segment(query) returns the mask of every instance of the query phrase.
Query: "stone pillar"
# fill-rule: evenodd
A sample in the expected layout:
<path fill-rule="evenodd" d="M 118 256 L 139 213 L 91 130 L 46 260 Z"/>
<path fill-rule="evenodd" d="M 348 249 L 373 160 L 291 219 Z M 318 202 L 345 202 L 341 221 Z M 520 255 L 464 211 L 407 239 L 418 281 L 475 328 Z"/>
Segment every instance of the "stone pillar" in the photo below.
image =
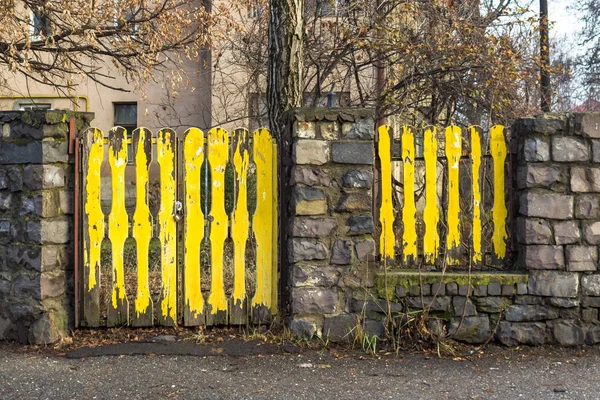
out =
<path fill-rule="evenodd" d="M 530 273 L 528 287 L 520 289 L 525 294 L 542 298 L 544 302 L 558 308 L 561 318 L 546 323 L 559 344 L 583 344 L 584 338 L 590 344 L 600 341 L 600 328 L 598 324 L 598 309 L 600 305 L 600 274 L 598 269 L 600 237 L 600 114 L 543 114 L 517 121 L 513 133 L 518 140 L 516 181 L 518 206 L 516 232 L 521 265 Z"/>
<path fill-rule="evenodd" d="M 93 117 L 91 113 L 73 113 L 61 111 L 12 112 L 0 112 L 2 127 L 0 149 L 0 339 L 18 340 L 23 343 L 41 344 L 54 342 L 67 333 L 73 325 L 73 238 L 72 234 L 74 169 L 72 164 L 74 160 L 68 153 L 69 119 L 74 116 L 78 130 L 87 126 Z"/>
<path fill-rule="evenodd" d="M 369 272 L 375 253 L 373 212 L 374 123 L 372 110 L 330 109 L 298 109 L 288 115 L 290 121 L 284 142 L 288 147 L 287 175 L 283 182 L 289 184 L 286 206 L 289 214 L 287 221 L 287 262 L 283 259 L 283 276 L 287 278 L 290 290 L 289 309 L 291 316 L 290 329 L 297 336 L 311 337 L 315 334 L 326 336 L 333 340 L 339 339 L 355 326 L 356 318 L 351 309 L 354 290 L 371 288 L 373 276 Z"/>

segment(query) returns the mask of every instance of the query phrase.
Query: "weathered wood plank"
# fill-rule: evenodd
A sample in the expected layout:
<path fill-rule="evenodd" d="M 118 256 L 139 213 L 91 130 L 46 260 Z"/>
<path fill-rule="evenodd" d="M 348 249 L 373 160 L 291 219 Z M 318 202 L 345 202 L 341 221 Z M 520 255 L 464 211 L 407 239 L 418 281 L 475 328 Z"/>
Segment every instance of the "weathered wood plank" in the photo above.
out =
<path fill-rule="evenodd" d="M 404 187 L 403 194 L 403 206 L 402 210 L 403 232 L 403 259 L 405 264 L 410 265 L 414 264 L 417 259 L 417 243 L 416 220 L 415 187 L 415 167 L 414 163 L 415 157 L 415 144 L 414 135 L 409 126 L 404 126 L 402 136 L 402 152 L 403 174 L 403 183 Z"/>
<path fill-rule="evenodd" d="M 446 128 L 445 134 L 446 154 L 448 174 L 448 187 L 447 191 L 448 195 L 447 226 L 447 238 L 446 242 L 447 258 L 448 265 L 456 265 L 460 263 L 460 231 L 461 227 L 460 220 L 459 170 L 459 166 L 462 150 L 461 128 L 453 125 Z"/>
<path fill-rule="evenodd" d="M 434 265 L 439 253 L 440 240 L 438 231 L 438 227 L 440 211 L 438 207 L 437 194 L 437 136 L 436 127 L 426 129 L 424 136 L 425 179 L 425 208 L 423 214 L 425 229 L 423 244 L 424 262 L 429 265 Z"/>
<path fill-rule="evenodd" d="M 494 125 L 491 129 L 490 135 L 491 139 L 491 150 L 494 167 L 494 203 L 492 212 L 494 225 L 493 238 L 493 244 L 494 256 L 499 260 L 503 260 L 506 254 L 506 242 L 507 238 L 506 219 L 508 214 L 505 199 L 505 162 L 507 155 L 507 148 L 504 133 L 504 127 L 500 125 Z"/>
<path fill-rule="evenodd" d="M 384 262 L 388 260 L 393 262 L 395 255 L 394 212 L 392 200 L 392 184 L 391 141 L 391 128 L 388 126 L 380 126 L 378 129 L 378 154 L 380 162 L 380 168 L 381 202 L 379 216 L 381 226 L 380 245 L 379 251 Z"/>
<path fill-rule="evenodd" d="M 482 214 L 481 175 L 481 161 L 482 153 L 480 128 L 473 126 L 469 128 L 471 141 L 472 179 L 473 212 L 472 221 L 472 251 L 471 260 L 474 265 L 481 264 L 483 259 L 482 250 Z"/>

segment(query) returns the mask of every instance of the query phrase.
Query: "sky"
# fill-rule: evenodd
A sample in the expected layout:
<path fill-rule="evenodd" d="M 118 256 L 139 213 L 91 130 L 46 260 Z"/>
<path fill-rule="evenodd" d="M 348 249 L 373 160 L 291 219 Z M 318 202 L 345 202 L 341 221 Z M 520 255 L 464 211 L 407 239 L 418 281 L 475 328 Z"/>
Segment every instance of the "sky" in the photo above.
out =
<path fill-rule="evenodd" d="M 573 1 L 565 0 L 548 0 L 549 17 L 549 21 L 554 24 L 552 27 L 551 35 L 567 35 L 572 41 L 576 42 L 576 32 L 581 29 L 581 25 L 574 11 L 568 10 L 567 7 Z M 536 8 L 536 4 L 532 4 L 532 8 Z"/>

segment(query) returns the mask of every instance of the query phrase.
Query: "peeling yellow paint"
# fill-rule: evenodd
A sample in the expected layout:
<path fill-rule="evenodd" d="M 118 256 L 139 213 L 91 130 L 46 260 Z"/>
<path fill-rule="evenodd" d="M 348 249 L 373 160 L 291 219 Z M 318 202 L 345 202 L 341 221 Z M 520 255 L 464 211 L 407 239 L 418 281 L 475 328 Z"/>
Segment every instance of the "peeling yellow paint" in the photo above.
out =
<path fill-rule="evenodd" d="M 249 231 L 249 217 L 247 205 L 247 182 L 248 160 L 249 156 L 248 151 L 248 131 L 240 129 L 236 131 L 234 143 L 237 143 L 234 155 L 234 169 L 235 167 L 237 193 L 235 207 L 232 217 L 232 235 L 234 246 L 234 280 L 233 301 L 234 305 L 240 307 L 245 299 L 246 295 L 245 280 L 245 257 L 246 243 Z"/>
<path fill-rule="evenodd" d="M 194 318 L 203 313 L 204 309 L 204 301 L 201 290 L 201 265 L 200 248 L 204 235 L 204 216 L 201 209 L 201 170 L 204 159 L 204 133 L 196 127 L 186 130 L 184 142 L 185 195 L 185 207 L 184 250 L 185 254 L 184 261 L 184 303 Z"/>
<path fill-rule="evenodd" d="M 215 314 L 220 311 L 227 311 L 227 300 L 224 288 L 223 275 L 223 266 L 224 244 L 227 237 L 228 219 L 225 209 L 225 171 L 228 158 L 228 132 L 221 128 L 214 128 L 210 130 L 208 137 L 208 160 L 212 173 L 212 186 L 211 207 L 210 216 L 212 220 L 210 230 L 211 252 L 211 291 L 208 299 L 208 303 L 211 307 L 211 314 Z"/>
<path fill-rule="evenodd" d="M 505 161 L 507 154 L 507 149 L 504 134 L 504 127 L 500 125 L 494 125 L 491 129 L 490 135 L 491 137 L 491 150 L 494 167 L 494 203 L 492 212 L 494 225 L 493 238 L 494 254 L 501 260 L 506 254 L 506 243 L 507 235 L 506 226 L 507 210 L 505 200 Z"/>
<path fill-rule="evenodd" d="M 424 133 L 425 182 L 425 198 L 426 202 L 424 212 L 425 231 L 423 248 L 425 263 L 433 265 L 438 256 L 439 246 L 439 235 L 438 231 L 439 211 L 437 201 L 437 190 L 436 186 L 437 180 L 437 136 L 436 127 L 426 129 Z"/>
<path fill-rule="evenodd" d="M 137 293 L 135 299 L 135 310 L 137 317 L 148 312 L 151 302 L 149 287 L 149 275 L 148 271 L 149 265 L 149 246 L 152 235 L 152 231 L 151 216 L 148 204 L 148 191 L 149 173 L 148 168 L 151 155 L 146 153 L 146 146 L 145 144 L 151 135 L 151 132 L 144 128 L 140 128 L 136 149 L 135 160 L 136 190 L 136 204 L 133 219 L 133 237 L 136 241 L 137 253 Z"/>
<path fill-rule="evenodd" d="M 274 138 L 272 141 L 273 151 L 272 165 L 273 177 L 272 189 L 273 195 L 272 194 L 273 204 L 273 222 L 271 236 L 273 245 L 272 272 L 272 287 L 271 292 L 272 296 L 271 305 L 271 311 L 274 316 L 278 313 L 278 265 L 278 220 L 279 220 L 278 209 L 278 154 L 277 144 Z"/>
<path fill-rule="evenodd" d="M 415 153 L 414 136 L 409 127 L 404 126 L 402 137 L 402 150 L 403 174 L 404 188 L 403 192 L 404 202 L 402 211 L 403 227 L 403 257 L 405 262 L 416 261 L 417 255 L 416 213 L 415 196 L 415 176 L 414 159 Z"/>
<path fill-rule="evenodd" d="M 158 132 L 157 159 L 160 169 L 160 200 L 159 218 L 161 253 L 161 278 L 162 282 L 161 295 L 161 315 L 164 320 L 171 319 L 172 324 L 177 322 L 177 309 L 176 298 L 177 292 L 176 269 L 176 222 L 174 218 L 175 194 L 174 162 L 175 158 L 175 152 L 173 144 L 175 143 L 175 133 L 169 129 L 163 129 Z"/>
<path fill-rule="evenodd" d="M 452 255 L 453 251 L 460 246 L 460 221 L 459 217 L 460 209 L 459 186 L 459 163 L 462 151 L 461 131 L 459 127 L 453 125 L 446 128 L 445 134 L 447 166 L 448 170 L 448 200 L 447 223 L 447 238 L 448 264 L 454 265 L 461 261 Z"/>
<path fill-rule="evenodd" d="M 480 170 L 481 160 L 481 143 L 479 131 L 476 127 L 473 126 L 469 128 L 471 140 L 472 177 L 473 209 L 472 236 L 473 245 L 472 250 L 472 262 L 476 264 L 482 261 L 482 251 L 481 247 L 482 239 L 481 210 Z"/>
<path fill-rule="evenodd" d="M 257 183 L 257 204 L 255 213 L 253 217 L 253 229 L 256 240 L 256 268 L 257 286 L 255 295 L 252 302 L 253 306 L 262 305 L 270 308 L 272 299 L 271 294 L 272 285 L 271 285 L 273 262 L 272 236 L 271 231 L 273 224 L 273 168 L 273 154 L 272 137 L 267 129 L 260 129 L 254 132 L 254 161 L 256 165 Z"/>
<path fill-rule="evenodd" d="M 392 201 L 392 183 L 391 160 L 391 147 L 390 126 L 379 126 L 378 131 L 379 138 L 378 145 L 378 152 L 380 160 L 380 164 L 381 174 L 380 178 L 381 192 L 381 200 L 379 220 L 381 225 L 380 246 L 380 253 L 386 259 L 393 260 L 395 255 L 395 236 L 393 228 L 394 220 L 394 213 Z"/>
<path fill-rule="evenodd" d="M 105 232 L 104 214 L 102 212 L 100 199 L 101 177 L 101 169 L 104 156 L 103 133 L 97 129 L 92 129 L 92 142 L 89 152 L 86 179 L 86 194 L 84 210 L 87 215 L 89 242 L 84 241 L 84 263 L 89 266 L 89 274 L 87 278 L 86 290 L 89 292 L 98 285 L 97 278 L 100 269 L 101 245 Z"/>
<path fill-rule="evenodd" d="M 109 145 L 108 154 L 109 165 L 111 169 L 112 185 L 112 200 L 111 211 L 109 217 L 109 237 L 111 241 L 112 249 L 112 255 L 113 273 L 111 302 L 114 309 L 118 309 L 118 300 L 125 302 L 126 298 L 124 276 L 123 254 L 125 242 L 128 236 L 128 217 L 125 206 L 125 172 L 128 155 L 127 146 L 125 142 L 126 132 L 121 128 L 114 128 L 111 132 L 115 138 Z"/>

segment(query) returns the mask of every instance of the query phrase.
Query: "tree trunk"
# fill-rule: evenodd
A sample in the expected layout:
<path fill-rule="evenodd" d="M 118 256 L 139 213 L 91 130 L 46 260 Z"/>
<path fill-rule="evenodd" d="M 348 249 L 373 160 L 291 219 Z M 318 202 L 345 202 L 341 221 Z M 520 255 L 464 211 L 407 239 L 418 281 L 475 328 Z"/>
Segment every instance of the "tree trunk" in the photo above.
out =
<path fill-rule="evenodd" d="M 267 100 L 269 124 L 272 133 L 275 137 L 280 138 L 284 128 L 283 113 L 290 109 L 302 106 L 303 92 L 304 50 L 303 46 L 304 20 L 304 0 L 272 0 L 270 4 L 270 11 L 268 29 L 268 64 L 267 87 Z"/>

